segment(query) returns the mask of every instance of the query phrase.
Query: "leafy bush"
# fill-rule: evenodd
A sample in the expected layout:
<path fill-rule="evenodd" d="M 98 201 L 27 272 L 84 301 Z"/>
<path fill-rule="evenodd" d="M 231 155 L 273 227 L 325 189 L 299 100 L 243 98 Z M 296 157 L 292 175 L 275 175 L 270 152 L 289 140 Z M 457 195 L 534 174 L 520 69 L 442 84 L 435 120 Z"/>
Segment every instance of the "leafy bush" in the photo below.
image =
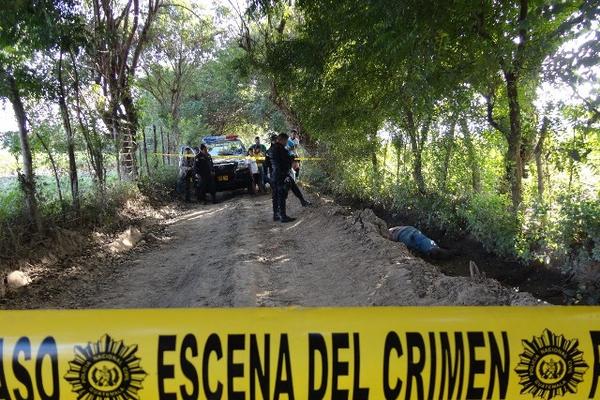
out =
<path fill-rule="evenodd" d="M 153 171 L 151 176 L 143 175 L 138 182 L 138 187 L 141 193 L 153 200 L 158 201 L 163 201 L 172 197 L 173 197 L 176 189 L 178 176 L 178 167 L 165 165 L 160 167 Z"/>
<path fill-rule="evenodd" d="M 88 185 L 89 189 L 81 192 L 80 207 L 79 214 L 71 209 L 70 198 L 70 192 L 62 194 L 66 197 L 61 204 L 57 194 L 56 186 L 53 179 L 41 176 L 38 180 L 38 188 L 39 210 L 43 225 L 49 231 L 56 227 L 71 229 L 75 226 L 82 228 L 109 224 L 116 220 L 119 211 L 128 199 L 136 196 L 139 192 L 134 184 L 116 181 L 108 184 L 103 191 L 98 190 L 96 185 Z M 6 180 L 0 193 L 0 254 L 10 257 L 26 253 L 29 239 L 30 239 L 29 224 L 23 209 L 23 195 L 14 178 L 10 182 Z M 69 185 L 65 183 L 63 190 Z"/>
<path fill-rule="evenodd" d="M 578 249 L 583 252 L 588 254 L 589 258 L 600 263 L 600 204 L 597 200 L 589 199 L 582 199 L 578 201 L 569 197 L 564 196 L 559 201 L 561 209 L 561 217 L 558 223 L 562 228 L 561 230 L 563 243 L 573 249 Z"/>
<path fill-rule="evenodd" d="M 6 179 L 4 183 L 0 182 L 0 221 L 6 220 L 12 215 L 19 215 L 22 213 L 23 199 L 23 195 L 15 180 L 11 182 Z"/>
<path fill-rule="evenodd" d="M 487 250 L 498 254 L 505 257 L 514 257 L 517 253 L 517 240 L 519 229 L 517 222 L 510 211 L 510 198 L 506 195 L 490 193 L 474 194 L 468 205 L 459 211 L 466 221 L 468 230 Z"/>
<path fill-rule="evenodd" d="M 24 221 L 23 206 L 23 196 L 17 185 L 4 183 L 0 195 L 0 254 L 4 254 L 9 255 L 16 250 L 14 246 L 18 241 L 22 234 L 23 228 L 19 225 Z M 8 245 L 13 243 L 13 246 Z"/>

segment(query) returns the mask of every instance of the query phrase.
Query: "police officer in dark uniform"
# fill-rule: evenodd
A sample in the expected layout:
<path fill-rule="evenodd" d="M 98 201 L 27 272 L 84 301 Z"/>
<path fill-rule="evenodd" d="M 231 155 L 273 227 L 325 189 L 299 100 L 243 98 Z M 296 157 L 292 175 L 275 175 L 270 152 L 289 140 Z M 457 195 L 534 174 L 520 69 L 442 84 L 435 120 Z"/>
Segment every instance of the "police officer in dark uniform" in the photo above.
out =
<path fill-rule="evenodd" d="M 289 137 L 286 133 L 282 133 L 277 136 L 277 141 L 273 144 L 269 150 L 269 157 L 272 169 L 271 179 L 271 183 L 273 187 L 273 205 L 274 221 L 280 221 L 284 223 L 295 221 L 295 219 L 288 216 L 286 212 L 286 202 L 291 178 L 290 174 L 293 158 L 285 147 Z"/>
<path fill-rule="evenodd" d="M 192 148 L 186 146 L 182 153 L 181 158 L 179 164 L 179 177 L 177 187 L 177 191 L 184 194 L 185 199 L 186 203 L 190 201 L 191 192 L 191 188 L 193 184 L 194 154 Z"/>
<path fill-rule="evenodd" d="M 198 201 L 202 201 L 206 203 L 206 193 L 210 192 L 213 204 L 216 203 L 216 191 L 214 179 L 215 175 L 214 167 L 212 158 L 208 151 L 206 144 L 201 144 L 199 153 L 196 155 L 195 160 L 194 167 L 197 180 L 198 181 L 197 192 Z"/>
<path fill-rule="evenodd" d="M 273 172 L 271 160 L 271 152 L 273 147 L 277 140 L 277 135 L 272 135 L 270 138 L 270 146 L 265 155 L 264 165 L 263 163 L 265 178 L 265 183 L 269 183 L 273 192 L 274 190 L 274 184 L 272 181 Z"/>

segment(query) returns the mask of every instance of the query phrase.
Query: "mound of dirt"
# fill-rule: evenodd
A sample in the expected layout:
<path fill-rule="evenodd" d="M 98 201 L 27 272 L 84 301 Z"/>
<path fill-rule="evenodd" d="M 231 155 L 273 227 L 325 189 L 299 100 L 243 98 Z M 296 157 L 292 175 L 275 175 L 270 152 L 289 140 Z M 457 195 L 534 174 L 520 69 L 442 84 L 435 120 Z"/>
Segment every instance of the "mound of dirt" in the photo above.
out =
<path fill-rule="evenodd" d="M 122 253 L 132 249 L 141 240 L 143 235 L 139 229 L 131 226 L 122 233 L 112 242 L 108 246 L 109 251 L 113 253 Z"/>
<path fill-rule="evenodd" d="M 364 209 L 351 216 L 346 222 L 356 230 L 362 231 L 366 237 L 381 254 L 393 254 L 398 270 L 389 271 L 389 275 L 382 286 L 378 291 L 379 296 L 376 304 L 381 305 L 398 304 L 398 299 L 402 298 L 401 304 L 410 305 L 534 305 L 543 303 L 531 295 L 511 290 L 503 286 L 496 280 L 483 278 L 451 277 L 442 274 L 436 267 L 410 255 L 404 244 L 391 241 L 387 239 L 387 224 L 370 209 Z M 404 282 L 411 282 L 412 289 L 407 297 Z"/>

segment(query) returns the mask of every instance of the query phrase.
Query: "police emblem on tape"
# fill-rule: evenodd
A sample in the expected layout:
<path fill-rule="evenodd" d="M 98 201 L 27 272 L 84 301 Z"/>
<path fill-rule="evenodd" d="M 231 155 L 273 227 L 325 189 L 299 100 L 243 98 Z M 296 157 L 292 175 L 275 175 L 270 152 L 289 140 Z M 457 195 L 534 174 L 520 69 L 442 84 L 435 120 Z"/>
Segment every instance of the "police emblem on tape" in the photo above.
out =
<path fill-rule="evenodd" d="M 100 400 L 130 400 L 139 399 L 137 392 L 142 389 L 142 383 L 147 374 L 140 366 L 140 359 L 136 354 L 138 349 L 137 345 L 126 346 L 122 341 L 117 341 L 105 334 L 98 342 L 91 342 L 86 346 L 75 346 L 75 358 L 69 362 L 69 369 L 64 378 L 71 384 L 73 391 L 77 393 L 79 399 Z"/>
<path fill-rule="evenodd" d="M 529 393 L 536 397 L 550 400 L 558 396 L 563 396 L 567 393 L 576 393 L 578 384 L 582 382 L 584 373 L 589 367 L 583 359 L 583 353 L 578 348 L 580 342 L 576 339 L 567 339 L 562 335 L 556 335 L 547 328 L 539 338 L 534 336 L 531 341 L 523 340 L 524 352 L 520 354 L 520 361 L 515 370 L 520 378 L 521 394 Z"/>

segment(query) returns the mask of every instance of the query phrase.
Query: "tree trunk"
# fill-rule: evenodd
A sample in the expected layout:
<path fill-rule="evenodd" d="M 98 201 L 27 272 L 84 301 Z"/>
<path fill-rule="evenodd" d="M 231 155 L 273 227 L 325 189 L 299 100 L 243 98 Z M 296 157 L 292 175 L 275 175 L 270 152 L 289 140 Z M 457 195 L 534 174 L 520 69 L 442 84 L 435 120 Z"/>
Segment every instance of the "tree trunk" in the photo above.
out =
<path fill-rule="evenodd" d="M 378 193 L 380 186 L 381 181 L 381 177 L 377 155 L 378 146 L 377 137 L 377 129 L 369 134 L 369 139 L 370 155 L 372 167 L 372 186 L 374 193 Z"/>
<path fill-rule="evenodd" d="M 93 152 L 94 167 L 100 187 L 101 191 L 104 192 L 106 180 L 106 171 L 104 162 L 103 147 L 99 133 L 97 131 L 97 120 L 93 119 L 91 122 L 92 136 L 99 143 L 92 146 Z"/>
<path fill-rule="evenodd" d="M 535 162 L 536 162 L 537 190 L 538 200 L 540 203 L 543 201 L 544 189 L 544 167 L 543 163 L 544 145 L 545 140 L 547 136 L 549 122 L 550 122 L 548 118 L 544 116 L 543 120 L 539 138 L 536 146 L 534 150 Z"/>
<path fill-rule="evenodd" d="M 139 175 L 137 176 L 142 176 L 143 174 L 144 160 L 143 156 L 143 152 L 142 147 L 138 146 L 138 153 L 139 153 L 137 158 L 139 159 L 139 168 L 138 166 Z"/>
<path fill-rule="evenodd" d="M 97 184 L 102 194 L 104 191 L 105 179 L 104 162 L 102 150 L 101 140 L 98 140 L 99 136 L 96 130 L 96 121 L 92 120 L 92 133 L 94 140 L 90 137 L 90 133 L 88 128 L 84 122 L 82 110 L 79 77 L 78 70 L 74 54 L 70 51 L 70 55 L 73 71 L 73 78 L 74 76 L 73 86 L 75 93 L 75 105 L 77 118 L 81 132 L 84 138 L 88 154 L 96 179 Z"/>
<path fill-rule="evenodd" d="M 411 138 L 411 143 L 413 151 L 413 177 L 416 183 L 418 189 L 420 193 L 424 194 L 426 190 L 425 187 L 424 178 L 422 172 L 422 155 L 420 150 L 415 145 L 416 141 Z"/>
<path fill-rule="evenodd" d="M 59 58 L 58 71 L 59 97 L 59 104 L 67 141 L 67 150 L 69 162 L 69 172 L 72 200 L 72 207 L 76 212 L 80 209 L 79 193 L 77 168 L 75 156 L 74 136 L 66 100 L 66 93 L 64 89 L 62 72 L 63 56 L 62 51 Z"/>
<path fill-rule="evenodd" d="M 172 144 L 173 150 L 175 150 L 175 145 L 180 142 L 178 141 L 179 133 L 179 128 L 174 121 L 170 135 L 168 135 L 168 141 L 171 146 Z M 224 134 L 222 131 L 220 134 Z M 171 153 L 171 151 L 168 152 Z"/>
<path fill-rule="evenodd" d="M 316 150 L 316 144 L 305 130 L 304 127 L 295 111 L 291 107 L 287 101 L 280 94 L 275 82 L 272 81 L 270 85 L 270 91 L 269 98 L 275 106 L 284 116 L 290 126 L 297 130 L 299 136 L 303 141 L 305 147 L 311 150 Z"/>
<path fill-rule="evenodd" d="M 138 125 L 138 118 L 134 105 L 131 86 L 143 48 L 147 41 L 151 26 L 163 4 L 162 0 L 149 0 L 143 13 L 141 9 L 139 0 L 120 2 L 93 0 L 92 4 L 93 10 L 93 30 L 96 34 L 92 41 L 95 45 L 90 49 L 93 60 L 92 64 L 102 85 L 107 102 L 102 117 L 113 137 L 118 155 L 117 165 L 120 179 L 135 180 L 138 174 L 136 159 L 136 136 Z M 116 10 L 122 5 L 122 11 Z M 143 15 L 144 21 L 139 19 Z"/>
<path fill-rule="evenodd" d="M 570 192 L 571 192 L 573 180 L 575 169 L 575 162 L 570 156 L 569 158 L 569 173 L 568 186 L 567 191 Z"/>
<path fill-rule="evenodd" d="M 171 165 L 171 158 L 170 153 L 171 155 L 171 150 L 170 137 L 169 130 L 167 130 L 167 135 L 166 133 L 167 139 L 167 148 L 166 152 L 167 162 L 168 165 Z M 162 126 L 161 128 L 161 133 L 162 131 Z"/>
<path fill-rule="evenodd" d="M 172 135 L 171 136 L 174 143 L 181 143 L 180 136 L 180 125 L 179 127 L 180 119 L 180 115 L 178 105 L 174 104 L 173 103 L 171 110 L 172 131 Z"/>
<path fill-rule="evenodd" d="M 145 128 L 143 128 L 142 131 L 143 147 L 144 157 L 146 165 L 146 168 L 148 176 L 150 176 L 150 169 L 148 161 L 148 155 L 147 148 L 146 135 Z"/>
<path fill-rule="evenodd" d="M 154 124 L 152 125 L 153 131 L 153 144 L 154 164 L 154 169 L 156 170 L 158 167 L 158 147 L 157 138 L 156 125 Z"/>
<path fill-rule="evenodd" d="M 131 93 L 131 89 L 128 87 L 124 89 L 124 94 L 121 101 L 125 112 L 125 121 L 126 125 L 121 133 L 122 134 L 121 145 L 121 165 L 123 169 L 123 175 L 126 180 L 133 180 L 137 179 L 138 173 L 136 158 L 137 143 L 136 141 L 138 125 L 138 118 L 137 114 Z"/>
<path fill-rule="evenodd" d="M 161 144 L 162 154 L 162 162 L 164 166 L 167 162 L 166 161 L 166 153 L 169 151 L 165 149 L 165 143 L 164 141 L 163 128 L 161 124 L 160 131 Z"/>
<path fill-rule="evenodd" d="M 121 159 L 120 155 L 121 151 L 121 141 L 119 133 L 119 130 L 117 126 L 118 122 L 118 117 L 115 110 L 114 110 L 108 122 L 104 118 L 106 126 L 110 128 L 114 145 L 116 168 L 119 182 L 123 180 L 121 168 Z"/>
<path fill-rule="evenodd" d="M 20 184 L 25 196 L 25 202 L 28 219 L 34 232 L 40 232 L 42 228 L 41 220 L 39 215 L 36 194 L 36 189 L 31 150 L 29 144 L 26 114 L 15 79 L 10 73 L 5 73 L 8 83 L 9 95 L 9 99 L 12 105 L 18 123 L 21 148 L 21 153 L 23 160 L 23 174 L 19 174 Z"/>
<path fill-rule="evenodd" d="M 389 144 L 387 141 L 384 147 L 384 151 L 381 171 L 382 178 L 382 182 L 385 182 L 387 170 L 388 154 Z"/>
<path fill-rule="evenodd" d="M 380 186 L 380 175 L 377 156 L 377 152 L 374 148 L 371 152 L 371 160 L 373 171 L 373 187 L 377 192 L 377 188 L 378 190 Z"/>
<path fill-rule="evenodd" d="M 396 146 L 396 185 L 398 185 L 400 180 L 400 173 L 401 155 L 401 151 L 400 146 Z"/>
<path fill-rule="evenodd" d="M 86 152 L 85 155 L 85 162 L 87 166 L 87 170 L 89 171 L 90 175 L 95 175 L 94 172 L 94 168 L 93 170 L 92 164 L 89 153 Z"/>
<path fill-rule="evenodd" d="M 443 161 L 441 168 L 440 179 L 440 190 L 445 191 L 447 184 L 447 180 L 449 172 L 450 160 L 451 160 L 454 146 L 454 140 L 456 123 L 456 119 L 454 117 L 453 119 L 448 133 L 444 139 L 445 145 L 445 149 Z"/>
<path fill-rule="evenodd" d="M 471 180 L 473 190 L 476 194 L 481 192 L 481 182 L 480 167 L 476 149 L 475 149 L 471 135 L 468 126 L 466 118 L 461 118 L 460 123 L 461 129 L 463 134 L 465 146 L 467 150 L 467 157 L 471 171 Z"/>
<path fill-rule="evenodd" d="M 423 127 L 423 131 L 420 136 L 414 119 L 414 115 L 410 109 L 406 109 L 406 116 L 407 131 L 410 140 L 412 153 L 413 153 L 413 169 L 412 174 L 418 190 L 422 194 L 426 194 L 426 189 L 422 169 L 422 148 L 424 143 L 423 136 L 423 132 L 427 132 L 429 128 L 427 122 Z"/>
<path fill-rule="evenodd" d="M 396 185 L 399 185 L 400 181 L 401 168 L 402 162 L 402 157 L 405 151 L 405 143 L 404 139 L 401 134 L 397 133 L 394 139 L 394 147 L 396 151 Z"/>
<path fill-rule="evenodd" d="M 35 134 L 45 150 L 47 154 L 52 167 L 55 180 L 57 188 L 57 191 L 62 212 L 64 218 L 66 214 L 64 201 L 62 193 L 62 189 L 59 175 L 57 166 L 54 158 L 49 148 L 41 136 L 36 133 Z"/>
<path fill-rule="evenodd" d="M 508 151 L 506 157 L 508 181 L 510 182 L 513 213 L 517 214 L 522 202 L 522 179 L 523 169 L 521 155 L 521 147 L 522 137 L 520 108 L 518 96 L 518 80 L 516 74 L 509 72 L 505 72 L 505 77 L 509 110 L 510 128 L 510 132 L 508 136 Z"/>

